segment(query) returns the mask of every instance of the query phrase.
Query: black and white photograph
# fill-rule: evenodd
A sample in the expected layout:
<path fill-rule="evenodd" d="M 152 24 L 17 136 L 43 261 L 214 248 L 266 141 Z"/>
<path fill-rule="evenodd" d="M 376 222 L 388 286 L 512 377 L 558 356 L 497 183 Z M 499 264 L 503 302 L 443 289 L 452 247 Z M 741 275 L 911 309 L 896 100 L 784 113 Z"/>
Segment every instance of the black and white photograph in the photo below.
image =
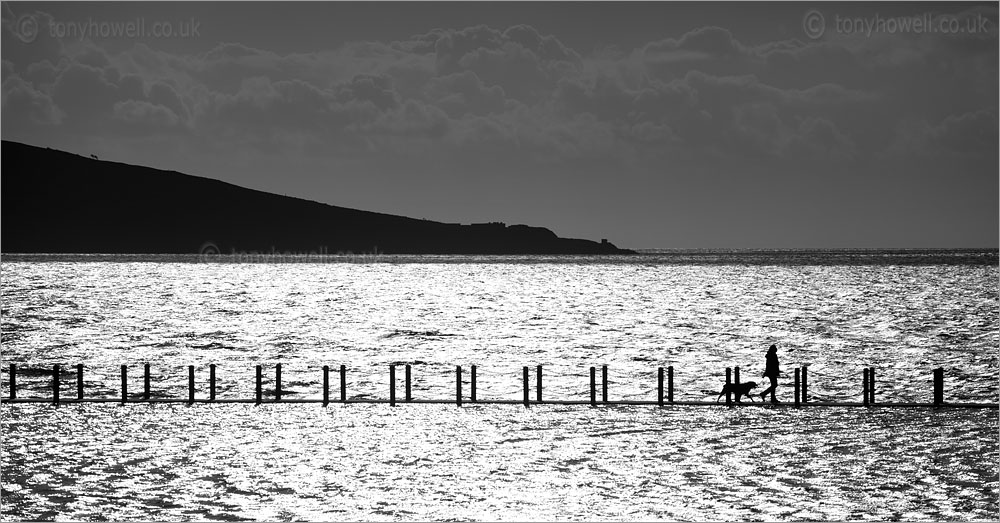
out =
<path fill-rule="evenodd" d="M 415 1 L 1 2 L 0 211 L 0 521 L 990 521 L 1000 518 L 1000 64 L 997 2 L 913 2 Z"/>

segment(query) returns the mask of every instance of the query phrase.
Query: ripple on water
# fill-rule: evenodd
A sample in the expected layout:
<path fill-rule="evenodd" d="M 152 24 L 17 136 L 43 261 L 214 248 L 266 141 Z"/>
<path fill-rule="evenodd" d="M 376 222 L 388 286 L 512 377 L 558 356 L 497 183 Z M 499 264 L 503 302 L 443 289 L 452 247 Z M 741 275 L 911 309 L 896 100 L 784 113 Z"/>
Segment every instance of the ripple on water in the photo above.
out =
<path fill-rule="evenodd" d="M 234 265 L 27 262 L 5 265 L 0 285 L 4 359 L 40 371 L 19 376 L 19 396 L 49 397 L 51 365 L 84 363 L 87 394 L 118 397 L 120 364 L 129 364 L 129 392 L 142 390 L 141 364 L 151 363 L 153 396 L 186 396 L 187 365 L 196 365 L 199 398 L 205 395 L 208 363 L 216 363 L 221 397 L 253 397 L 255 365 L 263 365 L 265 393 L 274 393 L 274 364 L 282 362 L 283 382 L 291 397 L 319 397 L 323 365 L 347 365 L 349 397 L 387 397 L 389 363 L 411 363 L 415 398 L 452 398 L 455 365 L 478 365 L 478 397 L 520 400 L 522 366 L 543 365 L 546 398 L 589 399 L 589 366 L 608 365 L 610 398 L 655 399 L 656 367 L 673 365 L 678 400 L 715 400 L 726 366 L 741 366 L 744 381 L 761 375 L 764 347 L 777 341 L 784 371 L 808 364 L 811 398 L 828 400 L 858 399 L 862 367 L 878 367 L 880 401 L 930 400 L 930 368 L 946 368 L 946 397 L 953 401 L 997 401 L 997 266 L 818 266 L 549 263 Z M 997 513 L 997 419 L 991 412 L 859 410 L 687 409 L 478 406 L 336 406 L 62 406 L 3 406 L 2 478 L 4 519 L 569 519 L 988 519 Z M 62 395 L 75 394 L 75 370 L 62 376 Z M 789 380 L 783 379 L 778 395 L 791 397 Z"/>

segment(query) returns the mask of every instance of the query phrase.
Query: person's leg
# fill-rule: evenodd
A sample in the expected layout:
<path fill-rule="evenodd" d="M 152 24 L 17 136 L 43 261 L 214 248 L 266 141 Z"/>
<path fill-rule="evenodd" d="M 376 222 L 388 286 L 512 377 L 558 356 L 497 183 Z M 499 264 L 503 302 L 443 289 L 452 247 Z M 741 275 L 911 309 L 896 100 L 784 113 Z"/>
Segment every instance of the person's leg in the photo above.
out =
<path fill-rule="evenodd" d="M 762 400 L 765 400 L 768 393 L 773 393 L 774 389 L 776 386 L 776 379 L 773 377 L 769 377 L 771 383 L 770 387 L 766 388 L 760 394 Z"/>
<path fill-rule="evenodd" d="M 775 394 L 777 386 L 777 376 L 771 375 L 769 377 L 771 384 L 768 389 L 771 395 L 771 401 L 773 402 L 777 401 Z"/>

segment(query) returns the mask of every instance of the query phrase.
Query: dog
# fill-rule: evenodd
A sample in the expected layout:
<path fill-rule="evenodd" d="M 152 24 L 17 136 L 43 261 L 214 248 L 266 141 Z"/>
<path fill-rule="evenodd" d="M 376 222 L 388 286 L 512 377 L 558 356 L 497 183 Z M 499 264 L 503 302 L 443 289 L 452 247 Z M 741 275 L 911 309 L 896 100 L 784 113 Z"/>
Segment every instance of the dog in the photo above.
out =
<path fill-rule="evenodd" d="M 735 401 L 739 404 L 741 396 L 746 396 L 751 399 L 752 403 L 754 400 L 751 390 L 757 387 L 757 383 L 753 381 L 749 381 L 741 383 L 732 383 L 724 385 L 717 399 L 718 403 L 724 395 L 725 396 L 728 391 L 735 395 Z"/>

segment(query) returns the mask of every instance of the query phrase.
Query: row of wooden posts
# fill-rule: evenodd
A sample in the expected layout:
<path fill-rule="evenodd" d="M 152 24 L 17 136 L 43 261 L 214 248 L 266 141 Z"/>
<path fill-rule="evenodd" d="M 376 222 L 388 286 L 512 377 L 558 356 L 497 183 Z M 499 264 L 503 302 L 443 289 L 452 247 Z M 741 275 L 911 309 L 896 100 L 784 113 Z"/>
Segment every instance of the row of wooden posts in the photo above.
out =
<path fill-rule="evenodd" d="M 658 368 L 656 405 L 674 404 L 674 367 Z M 808 379 L 807 366 L 794 369 L 794 405 L 798 406 L 808 402 Z M 875 368 L 864 368 L 862 384 L 862 405 L 875 405 Z M 943 368 L 933 370 L 933 406 L 943 405 Z M 53 367 L 52 400 L 55 404 L 60 404 L 60 365 L 56 363 Z M 396 365 L 389 365 L 389 405 L 396 406 Z M 543 367 L 539 364 L 536 368 L 535 404 L 543 403 Z M 348 403 L 346 381 L 347 369 L 345 365 L 339 365 L 340 403 Z M 325 365 L 323 369 L 323 406 L 330 404 L 330 367 Z M 128 403 L 128 365 L 121 365 L 121 403 Z M 216 365 L 212 363 L 209 367 L 209 402 L 216 402 Z M 456 388 L 455 403 L 459 406 L 463 404 L 462 366 L 456 366 Z M 75 367 L 77 371 L 77 401 L 100 401 L 84 399 L 83 363 Z M 9 401 L 16 401 L 16 364 L 9 364 Z M 146 363 L 144 367 L 143 401 L 150 401 L 151 395 L 150 383 L 151 379 L 150 364 Z M 192 364 L 188 369 L 188 403 L 195 403 L 195 368 Z M 257 365 L 255 404 L 263 402 L 263 373 L 261 365 Z M 601 369 L 601 403 L 608 403 L 608 368 L 605 364 Z M 597 406 L 596 366 L 590 368 L 590 405 Z M 470 378 L 470 402 L 477 403 L 477 367 L 472 364 Z M 529 367 L 525 366 L 523 370 L 523 403 L 526 408 L 530 405 L 529 386 Z M 281 363 L 275 366 L 275 382 L 274 401 L 282 401 L 281 374 Z M 407 364 L 405 368 L 405 395 L 403 401 L 408 403 L 413 401 L 411 390 L 411 366 Z M 726 384 L 740 384 L 740 368 L 726 368 Z M 730 387 L 726 387 L 726 405 L 740 402 L 740 398 L 733 395 Z M 486 401 L 493 404 L 498 401 Z"/>

